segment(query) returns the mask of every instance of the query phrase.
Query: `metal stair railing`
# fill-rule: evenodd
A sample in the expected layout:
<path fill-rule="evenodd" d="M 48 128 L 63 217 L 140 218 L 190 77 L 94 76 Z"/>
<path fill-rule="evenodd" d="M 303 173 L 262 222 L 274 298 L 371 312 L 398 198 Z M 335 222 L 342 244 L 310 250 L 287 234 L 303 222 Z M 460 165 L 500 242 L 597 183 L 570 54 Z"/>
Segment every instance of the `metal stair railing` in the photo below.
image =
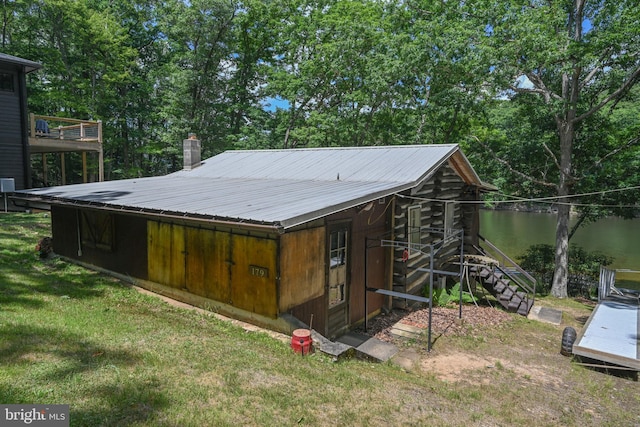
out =
<path fill-rule="evenodd" d="M 499 264 L 496 267 L 499 271 L 503 273 L 519 287 L 526 291 L 527 293 L 532 295 L 532 301 L 536 300 L 535 299 L 537 283 L 536 279 L 523 269 L 513 260 L 492 243 L 480 235 L 479 236 L 481 243 L 481 247 L 475 247 L 483 254 L 497 260 Z"/>

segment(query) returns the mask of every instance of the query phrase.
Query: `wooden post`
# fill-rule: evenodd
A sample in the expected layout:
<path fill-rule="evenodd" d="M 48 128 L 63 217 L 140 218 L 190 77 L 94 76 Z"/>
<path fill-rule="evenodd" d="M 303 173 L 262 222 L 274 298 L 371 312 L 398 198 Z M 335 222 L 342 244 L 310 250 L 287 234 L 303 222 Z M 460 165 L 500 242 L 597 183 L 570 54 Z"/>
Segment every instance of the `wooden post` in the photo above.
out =
<path fill-rule="evenodd" d="M 104 167 L 103 148 L 101 142 L 98 154 L 98 158 L 99 166 L 98 164 L 99 170 L 99 180 L 100 182 L 104 181 Z"/>
<path fill-rule="evenodd" d="M 65 158 L 65 154 L 63 151 L 61 154 L 60 152 L 61 169 L 61 173 L 62 185 L 66 185 L 66 177 Z"/>
<path fill-rule="evenodd" d="M 87 183 L 87 156 L 86 152 L 82 152 L 82 161 L 83 179 L 83 183 Z"/>
<path fill-rule="evenodd" d="M 34 112 L 29 114 L 30 118 L 30 136 L 35 138 L 36 137 L 35 126 L 35 116 Z"/>
<path fill-rule="evenodd" d="M 104 181 L 104 165 L 103 144 L 102 123 L 101 119 L 97 121 L 98 131 L 98 141 L 99 145 L 98 158 L 98 164 L 99 174 L 98 179 L 100 182 Z"/>
<path fill-rule="evenodd" d="M 42 153 L 42 158 L 43 178 L 43 186 L 48 186 L 48 179 L 47 177 L 48 173 L 47 166 L 46 153 Z"/>

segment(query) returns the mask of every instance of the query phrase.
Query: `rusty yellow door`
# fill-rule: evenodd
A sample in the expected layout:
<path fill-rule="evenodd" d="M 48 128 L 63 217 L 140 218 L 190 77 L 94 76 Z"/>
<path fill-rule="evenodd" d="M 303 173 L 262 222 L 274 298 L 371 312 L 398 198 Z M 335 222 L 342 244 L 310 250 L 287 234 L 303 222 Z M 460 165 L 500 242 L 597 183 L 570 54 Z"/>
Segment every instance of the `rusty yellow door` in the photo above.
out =
<path fill-rule="evenodd" d="M 274 318 L 277 317 L 276 272 L 276 257 L 277 245 L 275 240 L 250 236 L 232 235 L 231 251 L 232 255 L 231 276 L 233 305 L 239 308 Z"/>
<path fill-rule="evenodd" d="M 185 284 L 186 253 L 185 246 L 186 242 L 185 230 L 184 226 L 153 221 L 148 221 L 147 225 L 148 247 L 148 270 L 149 280 L 179 289 L 185 289 Z"/>
<path fill-rule="evenodd" d="M 230 233 L 194 228 L 187 228 L 187 234 L 186 285 L 188 292 L 231 305 L 229 246 L 230 248 Z"/>

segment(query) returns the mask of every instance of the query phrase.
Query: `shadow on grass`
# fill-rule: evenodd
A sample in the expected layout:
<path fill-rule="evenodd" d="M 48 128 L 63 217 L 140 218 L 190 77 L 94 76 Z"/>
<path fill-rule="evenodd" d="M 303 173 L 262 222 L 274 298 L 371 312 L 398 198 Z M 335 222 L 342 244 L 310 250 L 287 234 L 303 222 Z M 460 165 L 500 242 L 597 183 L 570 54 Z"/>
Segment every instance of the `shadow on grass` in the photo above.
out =
<path fill-rule="evenodd" d="M 582 356 L 574 356 L 574 361 L 584 366 L 588 369 L 597 372 L 633 381 L 638 382 L 638 376 L 639 372 L 637 370 L 616 365 Z"/>
<path fill-rule="evenodd" d="M 40 238 L 51 234 L 48 216 L 41 215 L 9 214 L 0 216 L 0 310 L 11 304 L 39 309 L 44 303 L 39 296 L 48 295 L 78 299 L 97 297 L 103 294 L 100 284 L 114 284 L 99 274 L 68 263 L 56 257 L 41 259 L 36 249 L 36 245 Z"/>
<path fill-rule="evenodd" d="M 71 425 L 94 426 L 116 426 L 138 425 L 155 419 L 157 413 L 170 404 L 169 400 L 164 394 L 142 384 L 128 384 L 124 386 L 116 384 L 95 390 L 95 395 L 105 401 L 105 409 L 88 409 L 84 410 L 74 409 L 72 404 L 70 408 Z M 152 425 L 161 425 L 157 421 Z"/>
<path fill-rule="evenodd" d="M 125 366 L 136 364 L 140 358 L 134 353 L 124 350 L 114 351 L 95 344 L 79 335 L 53 328 L 40 327 L 6 323 L 0 326 L 0 334 L 3 338 L 0 348 L 0 364 L 5 366 L 36 363 L 45 368 L 41 371 L 31 371 L 31 375 L 37 377 L 42 376 L 42 381 L 61 381 L 72 375 L 100 368 L 106 365 Z"/>
<path fill-rule="evenodd" d="M 0 344 L 0 365 L 9 370 L 28 369 L 28 373 L 12 384 L 0 382 L 0 403 L 49 403 L 69 404 L 72 425 L 128 425 L 148 421 L 169 404 L 169 400 L 162 391 L 163 387 L 156 375 L 149 378 L 127 375 L 120 375 L 120 371 L 129 372 L 129 368 L 144 362 L 136 352 L 104 347 L 88 340 L 83 336 L 52 328 L 21 325 L 2 324 L 0 330 L 3 340 Z M 82 408 L 74 406 L 74 401 L 64 402 L 52 402 L 53 395 L 60 396 L 65 394 L 86 401 Z"/>
<path fill-rule="evenodd" d="M 112 285 L 116 283 L 95 272 L 77 267 L 56 258 L 41 260 L 35 255 L 25 258 L 25 254 L 18 254 L 9 261 L 6 255 L 0 254 L 0 305 L 7 305 L 16 304 L 27 307 L 36 308 L 40 307 L 45 303 L 39 296 L 46 295 L 79 299 L 98 297 L 104 293 L 99 285 Z"/>

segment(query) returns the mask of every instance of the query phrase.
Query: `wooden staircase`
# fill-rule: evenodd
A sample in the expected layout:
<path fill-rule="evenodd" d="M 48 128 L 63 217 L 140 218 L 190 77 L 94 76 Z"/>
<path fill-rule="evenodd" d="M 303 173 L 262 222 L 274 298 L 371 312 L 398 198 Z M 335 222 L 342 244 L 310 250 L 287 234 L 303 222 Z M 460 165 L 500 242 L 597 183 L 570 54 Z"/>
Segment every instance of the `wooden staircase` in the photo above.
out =
<path fill-rule="evenodd" d="M 511 312 L 515 312 L 526 317 L 534 304 L 534 299 L 529 292 L 522 291 L 527 288 L 511 278 L 497 266 L 477 264 L 471 267 L 469 271 L 471 277 L 475 278 L 489 293 L 493 295 L 504 308 Z"/>

